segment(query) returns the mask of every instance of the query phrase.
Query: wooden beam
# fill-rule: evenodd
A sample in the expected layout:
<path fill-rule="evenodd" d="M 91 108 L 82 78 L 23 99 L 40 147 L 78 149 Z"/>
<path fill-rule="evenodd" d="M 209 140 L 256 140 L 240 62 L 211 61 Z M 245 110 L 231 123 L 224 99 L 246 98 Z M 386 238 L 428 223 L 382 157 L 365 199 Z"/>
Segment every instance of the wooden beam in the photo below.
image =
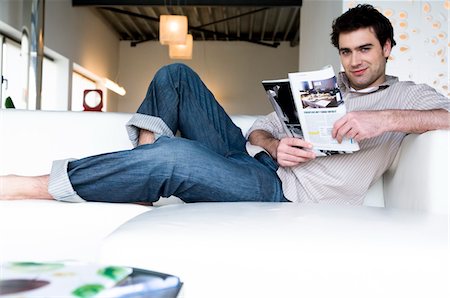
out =
<path fill-rule="evenodd" d="M 175 6 L 179 5 L 186 6 L 250 6 L 267 7 L 287 6 L 300 7 L 302 4 L 302 0 L 185 0 L 181 1 L 173 0 L 72 0 L 72 6 L 136 6 L 140 5 L 149 6 Z"/>

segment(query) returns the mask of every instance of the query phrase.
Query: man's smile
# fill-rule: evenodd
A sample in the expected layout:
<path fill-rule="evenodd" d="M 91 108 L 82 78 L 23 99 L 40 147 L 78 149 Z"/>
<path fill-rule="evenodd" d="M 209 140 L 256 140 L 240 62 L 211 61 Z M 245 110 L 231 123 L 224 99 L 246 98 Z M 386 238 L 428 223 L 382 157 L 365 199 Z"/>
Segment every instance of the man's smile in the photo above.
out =
<path fill-rule="evenodd" d="M 355 76 L 360 76 L 364 74 L 367 69 L 368 68 L 363 68 L 365 69 L 352 70 L 351 73 Z"/>

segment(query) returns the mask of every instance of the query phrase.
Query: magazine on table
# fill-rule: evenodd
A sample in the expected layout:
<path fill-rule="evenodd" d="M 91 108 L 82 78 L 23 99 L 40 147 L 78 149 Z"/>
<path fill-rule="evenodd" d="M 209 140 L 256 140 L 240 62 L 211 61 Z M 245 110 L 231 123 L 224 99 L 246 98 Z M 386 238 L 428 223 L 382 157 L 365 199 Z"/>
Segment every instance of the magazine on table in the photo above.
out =
<path fill-rule="evenodd" d="M 327 155 L 350 153 L 359 150 L 359 144 L 353 139 L 344 138 L 340 144 L 332 136 L 333 123 L 346 114 L 346 108 L 344 104 L 344 100 L 338 87 L 336 77 L 333 68 L 329 65 L 320 70 L 305 72 L 288 73 L 288 79 L 272 80 L 264 80 L 262 83 L 266 91 L 267 96 L 270 101 L 288 136 L 301 138 L 313 144 L 313 150 L 317 156 L 329 156 Z"/>

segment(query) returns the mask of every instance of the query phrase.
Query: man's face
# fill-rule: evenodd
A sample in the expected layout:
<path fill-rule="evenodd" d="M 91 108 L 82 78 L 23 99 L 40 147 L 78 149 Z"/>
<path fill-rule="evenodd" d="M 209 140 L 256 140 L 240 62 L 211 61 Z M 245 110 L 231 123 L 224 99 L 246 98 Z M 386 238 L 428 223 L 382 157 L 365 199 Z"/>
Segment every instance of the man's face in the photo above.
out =
<path fill-rule="evenodd" d="M 391 45 L 389 40 L 382 48 L 372 28 L 362 28 L 357 30 L 339 35 L 339 54 L 341 62 L 352 87 L 359 90 L 380 85 L 385 81 L 385 74 L 386 58 L 390 55 L 391 49 Z"/>

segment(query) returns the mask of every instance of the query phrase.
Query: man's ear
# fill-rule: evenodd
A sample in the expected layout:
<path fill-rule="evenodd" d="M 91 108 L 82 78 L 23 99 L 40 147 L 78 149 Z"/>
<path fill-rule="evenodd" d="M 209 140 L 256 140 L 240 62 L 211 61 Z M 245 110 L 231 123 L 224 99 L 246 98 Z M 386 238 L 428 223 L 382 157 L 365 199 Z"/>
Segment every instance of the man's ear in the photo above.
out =
<path fill-rule="evenodd" d="M 387 39 L 383 47 L 383 56 L 386 58 L 388 58 L 390 54 L 392 49 L 392 45 L 391 40 Z"/>

